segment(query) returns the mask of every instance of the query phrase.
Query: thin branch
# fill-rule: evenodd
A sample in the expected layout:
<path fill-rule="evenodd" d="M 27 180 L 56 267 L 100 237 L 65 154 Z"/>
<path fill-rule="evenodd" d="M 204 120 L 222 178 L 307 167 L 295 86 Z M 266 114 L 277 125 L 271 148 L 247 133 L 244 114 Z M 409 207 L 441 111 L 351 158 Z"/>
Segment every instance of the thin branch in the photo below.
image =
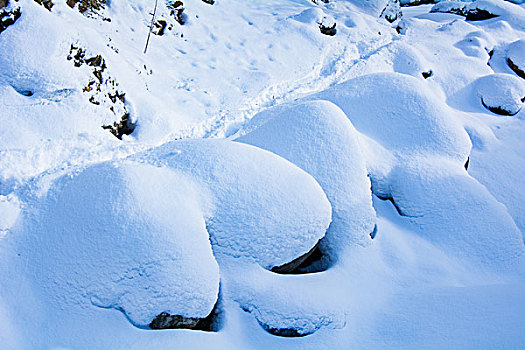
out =
<path fill-rule="evenodd" d="M 158 0 L 155 0 L 155 5 L 152 17 L 151 23 L 149 29 L 148 35 L 145 47 L 144 54 L 146 54 L 150 38 L 151 33 L 153 29 L 156 13 L 157 8 Z"/>

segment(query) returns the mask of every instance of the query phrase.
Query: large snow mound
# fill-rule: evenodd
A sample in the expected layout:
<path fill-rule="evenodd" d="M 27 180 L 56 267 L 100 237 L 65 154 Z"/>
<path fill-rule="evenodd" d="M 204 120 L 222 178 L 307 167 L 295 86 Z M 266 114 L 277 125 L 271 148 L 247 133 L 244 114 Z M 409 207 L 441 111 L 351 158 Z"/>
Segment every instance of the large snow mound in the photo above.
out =
<path fill-rule="evenodd" d="M 412 154 L 431 154 L 448 156 L 461 162 L 465 162 L 471 147 L 470 139 L 458 120 L 454 116 L 454 112 L 436 97 L 436 93 L 424 82 L 410 76 L 396 73 L 380 73 L 358 77 L 333 87 L 313 96 L 312 99 L 323 99 L 333 102 L 343 110 L 357 130 L 373 139 L 396 155 L 408 156 Z"/>
<path fill-rule="evenodd" d="M 87 308 L 91 305 L 122 310 L 134 325 L 145 327 L 161 312 L 189 317 L 204 318 L 210 313 L 217 300 L 219 284 L 218 266 L 213 256 L 203 216 L 209 209 L 204 196 L 188 177 L 169 169 L 131 163 L 121 164 L 105 163 L 88 168 L 78 175 L 59 178 L 46 196 L 23 212 L 23 218 L 12 234 L 18 240 L 17 248 L 30 258 L 27 263 L 28 273 L 36 278 L 38 288 L 61 308 Z"/>
<path fill-rule="evenodd" d="M 309 251 L 324 235 L 331 221 L 331 206 L 322 189 L 313 177 L 286 160 L 271 153 L 252 146 L 226 140 L 189 140 L 172 142 L 136 157 L 146 162 L 163 164 L 187 174 L 208 187 L 214 197 L 214 207 L 213 215 L 207 219 L 207 228 L 210 234 L 215 253 L 232 257 L 242 257 L 254 260 L 264 267 L 269 268 L 287 263 Z"/>
<path fill-rule="evenodd" d="M 246 124 L 237 141 L 253 145 L 270 151 L 290 161 L 313 176 L 322 187 L 332 205 L 333 213 L 332 224 L 326 235 L 326 242 L 331 249 L 338 250 L 351 242 L 367 243 L 370 239 L 369 235 L 373 229 L 376 215 L 371 204 L 370 181 L 367 176 L 367 169 L 359 141 L 359 135 L 345 114 L 333 103 L 326 101 L 311 101 L 272 108 L 258 114 Z"/>
<path fill-rule="evenodd" d="M 493 74 L 479 78 L 475 84 L 478 97 L 481 99 L 481 104 L 494 113 L 502 115 L 515 115 L 521 110 L 525 96 L 525 84 L 522 79 L 521 79 L 509 74 L 498 74 Z"/>

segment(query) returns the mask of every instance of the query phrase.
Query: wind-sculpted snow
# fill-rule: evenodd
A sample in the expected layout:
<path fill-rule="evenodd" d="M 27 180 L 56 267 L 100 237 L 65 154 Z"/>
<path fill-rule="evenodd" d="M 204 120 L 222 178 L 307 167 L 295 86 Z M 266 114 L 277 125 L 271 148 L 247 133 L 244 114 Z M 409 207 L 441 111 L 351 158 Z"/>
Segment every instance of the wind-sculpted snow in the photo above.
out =
<path fill-rule="evenodd" d="M 104 163 L 87 169 L 79 174 L 59 178 L 45 197 L 31 204 L 31 209 L 23 212 L 22 222 L 13 233 L 17 248 L 29 257 L 27 267 L 37 286 L 56 306 L 70 311 L 88 309 L 91 304 L 101 307 L 122 310 L 134 325 L 146 327 L 156 315 L 164 311 L 181 316 L 204 318 L 210 313 L 217 300 L 219 284 L 218 266 L 213 256 L 203 216 L 211 209 L 203 192 L 187 177 L 168 169 L 132 163 Z"/>
<path fill-rule="evenodd" d="M 359 140 L 359 135 L 345 114 L 335 104 L 325 101 L 313 101 L 282 106 L 267 110 L 255 116 L 244 128 L 240 137 L 236 141 L 250 144 L 270 151 L 287 159 L 313 176 L 321 185 L 332 205 L 333 213 L 333 220 L 324 242 L 329 250 L 338 251 L 350 243 L 366 244 L 370 239 L 369 234 L 374 230 L 375 214 L 371 204 L 370 182 L 367 176 L 366 166 Z"/>

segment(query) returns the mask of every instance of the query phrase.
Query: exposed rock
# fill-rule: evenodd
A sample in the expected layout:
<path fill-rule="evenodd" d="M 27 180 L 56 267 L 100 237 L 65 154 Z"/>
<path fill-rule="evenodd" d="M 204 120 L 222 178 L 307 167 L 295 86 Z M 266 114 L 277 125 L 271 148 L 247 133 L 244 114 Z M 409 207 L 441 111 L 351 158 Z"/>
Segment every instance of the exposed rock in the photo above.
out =
<path fill-rule="evenodd" d="M 8 4 L 8 0 L 0 0 L 0 9 L 6 7 Z"/>
<path fill-rule="evenodd" d="M 157 316 L 148 326 L 152 329 L 195 329 L 201 319 L 199 318 L 194 318 L 186 317 L 178 315 L 170 315 L 169 313 L 163 312 Z"/>
<path fill-rule="evenodd" d="M 4 10 L 0 11 L 0 34 L 10 26 L 12 25 L 20 18 L 21 14 L 20 8 L 16 8 L 16 9 L 10 11 L 6 11 Z"/>
<path fill-rule="evenodd" d="M 519 40 L 512 43 L 509 47 L 507 53 L 507 63 L 510 68 L 521 78 L 525 79 L 525 40 Z"/>
<path fill-rule="evenodd" d="M 186 317 L 178 315 L 171 315 L 167 312 L 163 312 L 155 317 L 155 319 L 148 325 L 152 329 L 186 329 L 206 331 L 218 331 L 218 323 L 219 313 L 218 302 L 207 317 L 203 318 Z"/>
<path fill-rule="evenodd" d="M 390 0 L 382 11 L 380 15 L 380 18 L 385 18 L 388 22 L 392 23 L 401 18 L 402 14 L 400 5 L 399 0 Z"/>
<path fill-rule="evenodd" d="M 422 72 L 422 74 L 423 78 L 427 79 L 432 76 L 433 76 L 433 72 L 432 70 L 428 70 L 430 71 Z"/>
<path fill-rule="evenodd" d="M 95 13 L 101 10 L 105 7 L 106 1 L 107 0 L 67 0 L 66 2 L 69 7 L 73 8 L 78 5 L 78 8 L 79 12 L 84 13 L 91 12 Z"/>
<path fill-rule="evenodd" d="M 135 124 L 132 122 L 128 113 L 127 113 L 122 116 L 122 117 L 119 123 L 115 122 L 114 122 L 112 126 L 110 125 L 106 125 L 102 126 L 102 128 L 108 130 L 116 137 L 121 140 L 123 135 L 129 135 L 133 132 L 135 128 Z"/>
<path fill-rule="evenodd" d="M 165 30 L 167 26 L 167 22 L 165 20 L 161 19 L 159 20 L 157 20 L 154 24 L 155 29 L 151 32 L 154 34 L 160 36 L 164 35 Z"/>
<path fill-rule="evenodd" d="M 321 33 L 326 35 L 333 36 L 335 35 L 337 31 L 336 28 L 336 23 L 333 23 L 333 25 L 328 26 L 321 23 L 319 26 Z"/>
<path fill-rule="evenodd" d="M 492 13 L 484 9 L 474 8 L 469 8 L 466 13 L 466 18 L 464 18 L 468 21 L 480 21 L 498 17 L 498 15 Z"/>
<path fill-rule="evenodd" d="M 319 248 L 319 241 L 312 249 L 303 255 L 297 258 L 290 262 L 280 266 L 273 267 L 270 271 L 280 274 L 299 274 L 304 273 L 300 270 L 306 267 L 313 262 L 318 260 L 322 258 L 322 254 Z"/>
<path fill-rule="evenodd" d="M 53 3 L 51 0 L 34 0 L 34 1 L 43 6 L 48 10 L 50 11 L 54 4 Z"/>
<path fill-rule="evenodd" d="M 174 17 L 177 22 L 181 25 L 185 25 L 187 18 L 186 14 L 183 13 L 185 9 L 182 1 L 175 1 L 175 2 L 167 7 L 170 8 L 170 15 Z"/>
<path fill-rule="evenodd" d="M 507 62 L 510 68 L 519 76 L 524 79 L 525 79 L 525 71 L 521 69 L 513 62 L 511 58 L 507 58 Z"/>
<path fill-rule="evenodd" d="M 213 5 L 215 2 L 215 0 L 202 0 L 203 2 L 208 4 Z"/>

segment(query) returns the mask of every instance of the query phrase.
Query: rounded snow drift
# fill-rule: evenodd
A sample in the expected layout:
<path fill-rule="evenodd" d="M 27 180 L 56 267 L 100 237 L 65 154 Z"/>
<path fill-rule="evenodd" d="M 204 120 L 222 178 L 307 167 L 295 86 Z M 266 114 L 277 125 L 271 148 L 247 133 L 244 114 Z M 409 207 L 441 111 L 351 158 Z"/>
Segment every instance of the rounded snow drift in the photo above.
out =
<path fill-rule="evenodd" d="M 499 115 L 515 115 L 521 110 L 525 96 L 525 84 L 519 79 L 509 74 L 493 74 L 479 78 L 476 82 L 476 91 L 478 96 L 481 100 L 482 105 L 492 112 Z"/>
<path fill-rule="evenodd" d="M 204 319 L 210 314 L 218 298 L 219 270 L 213 255 L 201 208 L 207 208 L 198 188 L 189 178 L 169 169 L 133 163 L 118 164 L 103 163 L 88 168 L 76 176 L 64 176 L 58 179 L 45 198 L 26 213 L 23 228 L 24 239 L 19 248 L 29 256 L 28 266 L 39 285 L 60 308 L 71 311 L 94 306 L 121 310 L 135 326 L 146 328 L 163 311 L 187 319 Z"/>
<path fill-rule="evenodd" d="M 525 80 L 525 38 L 512 43 L 509 47 L 507 53 L 507 62 L 510 68 L 519 76 Z"/>

